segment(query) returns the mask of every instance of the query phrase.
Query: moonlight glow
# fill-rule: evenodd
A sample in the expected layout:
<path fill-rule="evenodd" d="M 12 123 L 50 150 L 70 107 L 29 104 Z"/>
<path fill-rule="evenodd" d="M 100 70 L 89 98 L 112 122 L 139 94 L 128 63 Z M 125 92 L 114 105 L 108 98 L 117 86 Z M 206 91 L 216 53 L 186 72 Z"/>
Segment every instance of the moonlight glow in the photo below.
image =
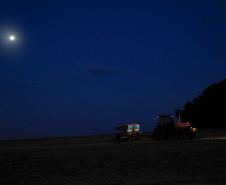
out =
<path fill-rule="evenodd" d="M 9 39 L 12 41 L 15 40 L 15 36 L 11 35 L 10 37 L 9 35 Z"/>

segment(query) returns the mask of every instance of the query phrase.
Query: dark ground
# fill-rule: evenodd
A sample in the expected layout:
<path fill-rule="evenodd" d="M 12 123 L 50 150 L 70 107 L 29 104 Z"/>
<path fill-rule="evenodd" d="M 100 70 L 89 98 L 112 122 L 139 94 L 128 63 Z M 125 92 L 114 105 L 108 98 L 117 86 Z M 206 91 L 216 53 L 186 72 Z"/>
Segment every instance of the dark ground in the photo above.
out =
<path fill-rule="evenodd" d="M 36 139 L 26 140 L 18 140 L 0 141 L 0 185 L 9 185 L 13 184 L 18 185 L 39 185 L 49 184 L 53 185 L 82 184 L 86 185 L 91 184 L 118 185 L 128 185 L 169 184 L 226 184 L 226 129 L 219 129 L 217 130 L 200 130 L 197 135 L 193 140 L 186 140 L 179 138 L 173 138 L 169 140 L 159 141 L 147 137 L 139 141 L 124 143 L 112 143 L 113 135 L 81 136 L 77 137 L 55 138 Z M 145 133 L 146 137 L 152 133 Z"/>

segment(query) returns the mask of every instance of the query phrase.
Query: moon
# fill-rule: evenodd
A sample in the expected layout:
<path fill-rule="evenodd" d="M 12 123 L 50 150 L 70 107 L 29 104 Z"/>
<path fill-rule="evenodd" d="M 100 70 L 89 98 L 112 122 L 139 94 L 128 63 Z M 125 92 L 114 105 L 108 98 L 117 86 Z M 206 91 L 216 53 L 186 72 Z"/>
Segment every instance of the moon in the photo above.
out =
<path fill-rule="evenodd" d="M 10 35 L 12 36 L 9 36 L 9 40 L 14 41 L 15 40 L 15 36 L 14 35 Z"/>

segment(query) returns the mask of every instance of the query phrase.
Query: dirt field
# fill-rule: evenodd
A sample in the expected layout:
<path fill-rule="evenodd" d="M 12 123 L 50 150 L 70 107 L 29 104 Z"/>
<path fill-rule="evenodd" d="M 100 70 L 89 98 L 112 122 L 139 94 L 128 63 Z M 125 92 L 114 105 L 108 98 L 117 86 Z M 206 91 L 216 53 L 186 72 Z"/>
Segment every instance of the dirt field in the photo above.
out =
<path fill-rule="evenodd" d="M 161 141 L 156 141 L 152 138 L 144 138 L 140 141 L 123 143 L 119 144 L 110 142 L 114 135 L 85 136 L 79 137 L 58 138 L 23 140 L 0 141 L 0 185 L 7 185 L 13 184 L 18 185 L 43 185 L 47 184 L 56 185 L 62 184 L 91 185 L 121 185 L 178 184 L 176 185 L 185 184 L 214 184 L 226 184 L 226 129 L 222 130 L 200 130 L 196 138 L 192 140 L 186 140 L 179 138 Z M 145 134 L 150 136 L 150 133 Z"/>

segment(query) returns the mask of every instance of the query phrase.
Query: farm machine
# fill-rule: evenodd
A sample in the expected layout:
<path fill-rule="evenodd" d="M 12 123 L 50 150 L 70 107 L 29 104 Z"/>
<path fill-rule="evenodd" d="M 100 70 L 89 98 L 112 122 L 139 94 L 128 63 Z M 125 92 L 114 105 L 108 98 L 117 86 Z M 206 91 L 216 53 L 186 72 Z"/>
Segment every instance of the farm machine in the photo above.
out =
<path fill-rule="evenodd" d="M 175 123 L 172 115 L 159 115 L 158 125 L 156 125 L 156 127 L 153 133 L 155 139 L 159 140 L 168 139 L 172 136 L 181 136 L 185 139 L 192 139 L 196 133 L 197 129 L 192 127 L 193 126 L 189 123 Z"/>
<path fill-rule="evenodd" d="M 118 127 L 117 126 L 115 130 L 116 138 L 115 137 L 114 141 L 120 143 L 126 141 L 126 142 L 131 141 L 140 140 L 142 135 L 142 132 L 140 132 L 140 124 L 142 123 L 138 123 L 134 124 L 128 124 Z"/>

